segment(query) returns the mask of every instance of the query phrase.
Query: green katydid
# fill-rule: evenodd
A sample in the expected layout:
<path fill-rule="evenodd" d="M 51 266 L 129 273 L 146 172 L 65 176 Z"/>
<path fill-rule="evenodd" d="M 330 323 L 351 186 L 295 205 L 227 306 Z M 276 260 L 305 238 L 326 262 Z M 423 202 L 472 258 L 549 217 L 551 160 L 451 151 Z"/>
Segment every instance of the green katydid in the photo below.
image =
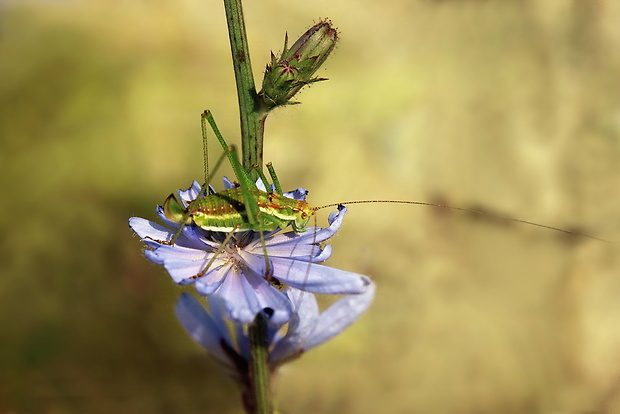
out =
<path fill-rule="evenodd" d="M 184 226 L 192 223 L 206 230 L 226 232 L 232 232 L 252 230 L 257 232 L 266 231 L 272 231 L 278 228 L 285 228 L 290 224 L 296 232 L 303 232 L 314 210 L 304 201 L 291 199 L 283 196 L 274 170 L 269 168 L 270 174 L 276 188 L 275 192 L 260 191 L 257 186 L 251 179 L 237 158 L 235 149 L 228 147 L 217 126 L 210 111 L 205 111 L 201 118 L 204 126 L 205 120 L 209 122 L 216 136 L 221 144 L 239 182 L 239 187 L 225 190 L 197 198 L 189 203 L 185 209 L 172 193 L 166 200 L 163 207 L 165 216 L 170 220 L 182 226 L 170 241 L 171 245 L 177 239 Z M 203 193 L 209 184 L 207 176 L 206 181 L 199 193 Z M 266 185 L 266 179 L 262 178 Z"/>
<path fill-rule="evenodd" d="M 206 146 L 206 121 L 210 124 L 231 165 L 239 183 L 239 187 L 224 190 L 202 196 L 209 187 L 210 177 L 205 170 L 205 182 L 200 189 L 198 197 L 190 202 L 186 209 L 173 193 L 165 201 L 163 207 L 165 217 L 181 226 L 170 240 L 162 243 L 172 245 L 177 240 L 186 225 L 193 224 L 205 230 L 229 233 L 220 248 L 209 262 L 195 278 L 204 275 L 218 255 L 235 232 L 252 230 L 258 232 L 262 243 L 265 260 L 266 276 L 270 275 L 270 265 L 263 237 L 263 231 L 271 231 L 291 225 L 295 232 L 303 232 L 314 211 L 305 201 L 292 199 L 283 195 L 274 169 L 268 164 L 268 168 L 276 191 L 269 192 L 260 190 L 252 180 L 239 161 L 234 147 L 229 147 L 220 132 L 210 111 L 206 110 L 201 116 L 202 129 L 205 148 L 205 166 L 207 161 Z M 264 184 L 269 184 L 261 170 L 257 169 Z M 221 164 L 221 157 L 217 165 Z"/>

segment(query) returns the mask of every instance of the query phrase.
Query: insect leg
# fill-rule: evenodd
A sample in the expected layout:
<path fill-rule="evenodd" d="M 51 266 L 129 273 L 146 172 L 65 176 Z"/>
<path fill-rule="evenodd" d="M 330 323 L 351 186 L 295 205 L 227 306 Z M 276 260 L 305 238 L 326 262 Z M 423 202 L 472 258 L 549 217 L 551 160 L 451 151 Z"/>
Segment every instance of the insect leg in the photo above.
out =
<path fill-rule="evenodd" d="M 212 173 L 209 172 L 208 161 L 207 135 L 205 117 L 201 115 L 201 128 L 203 141 L 204 157 L 204 168 L 205 180 L 200 189 L 196 198 L 190 202 L 188 206 L 183 213 L 179 227 L 173 236 L 169 241 L 158 241 L 165 245 L 173 245 L 181 234 L 188 221 L 191 214 L 193 204 L 204 195 L 208 195 L 208 188 L 214 174 L 219 168 L 226 154 L 222 154 L 218 159 Z M 176 196 L 173 195 L 174 200 L 167 201 L 166 206 L 170 207 L 170 203 L 175 202 L 174 208 L 178 211 L 183 210 L 183 203 L 176 199 Z"/>
<path fill-rule="evenodd" d="M 224 139 L 210 111 L 206 110 L 202 115 L 209 123 L 229 160 L 242 189 L 256 188 L 255 184 L 248 175 L 239 161 L 234 151 L 228 145 Z"/>
<path fill-rule="evenodd" d="M 219 246 L 217 250 L 215 251 L 210 259 L 206 265 L 200 272 L 195 275 L 191 276 L 190 279 L 197 279 L 205 275 L 217 257 L 223 252 L 226 247 L 227 243 L 231 240 L 239 226 L 237 225 L 228 233 L 223 241 Z"/>
<path fill-rule="evenodd" d="M 277 194 L 282 195 L 283 193 L 279 180 L 271 162 L 270 162 L 266 164 L 266 165 L 271 178 Z"/>
<path fill-rule="evenodd" d="M 250 188 L 256 189 L 256 186 L 244 169 L 237 157 L 236 151 L 234 147 L 230 148 L 224 139 L 210 111 L 206 110 L 203 114 L 203 118 L 207 120 L 221 145 L 231 164 L 239 182 L 244 196 L 244 204 L 249 222 L 257 226 L 265 260 L 265 276 L 270 275 L 271 270 L 263 233 L 261 227 L 262 225 L 259 219 L 260 212 L 258 203 L 250 191 Z"/>

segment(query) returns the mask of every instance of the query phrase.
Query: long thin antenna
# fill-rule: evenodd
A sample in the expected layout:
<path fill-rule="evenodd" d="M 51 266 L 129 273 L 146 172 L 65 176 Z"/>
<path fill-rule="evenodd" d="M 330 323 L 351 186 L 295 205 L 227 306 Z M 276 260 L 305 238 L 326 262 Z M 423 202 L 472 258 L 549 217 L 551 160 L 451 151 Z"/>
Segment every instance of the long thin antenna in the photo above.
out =
<path fill-rule="evenodd" d="M 584 237 L 600 241 L 609 243 L 610 241 L 586 234 L 580 232 L 567 230 L 560 228 L 541 224 L 525 220 L 508 217 L 493 213 L 472 209 L 432 203 L 400 200 L 359 200 L 355 201 L 351 201 L 338 203 L 334 203 L 312 208 L 312 210 L 317 211 L 322 209 L 341 205 L 358 204 L 383 203 L 398 204 L 418 205 L 436 207 L 460 211 L 502 220 L 512 221 L 547 229 L 572 235 Z"/>

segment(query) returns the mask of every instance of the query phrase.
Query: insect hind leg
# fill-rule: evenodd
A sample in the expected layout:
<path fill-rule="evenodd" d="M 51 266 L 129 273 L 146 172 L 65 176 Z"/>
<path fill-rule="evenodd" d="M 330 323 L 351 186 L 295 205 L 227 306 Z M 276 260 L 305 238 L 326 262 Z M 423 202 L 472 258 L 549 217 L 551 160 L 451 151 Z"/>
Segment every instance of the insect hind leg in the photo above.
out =
<path fill-rule="evenodd" d="M 184 228 L 188 223 L 193 210 L 193 206 L 197 203 L 200 198 L 210 195 L 212 192 L 210 185 L 215 174 L 228 154 L 227 152 L 222 153 L 219 157 L 212 171 L 209 170 L 208 157 L 208 152 L 207 123 L 209 115 L 206 110 L 201 116 L 201 130 L 203 142 L 204 160 L 204 181 L 199 190 L 195 198 L 189 202 L 180 220 L 180 225 L 170 240 L 164 241 L 156 241 L 162 244 L 173 246 L 182 233 Z M 182 208 L 184 200 L 179 200 L 173 195 L 174 201 L 179 209 Z M 165 204 L 171 202 L 168 199 Z"/>

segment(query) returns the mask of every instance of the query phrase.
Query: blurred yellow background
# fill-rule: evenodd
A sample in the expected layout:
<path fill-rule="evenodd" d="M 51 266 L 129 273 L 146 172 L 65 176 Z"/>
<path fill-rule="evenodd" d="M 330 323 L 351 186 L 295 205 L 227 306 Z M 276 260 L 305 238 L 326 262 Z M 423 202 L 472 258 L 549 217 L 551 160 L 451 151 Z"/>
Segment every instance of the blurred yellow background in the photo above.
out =
<path fill-rule="evenodd" d="M 0 161 L 2 186 L 0 304 L 0 413 L 240 413 L 237 389 L 184 333 L 172 311 L 180 290 L 160 268 L 144 260 L 141 243 L 126 226 L 130 215 L 155 219 L 154 209 L 170 192 L 202 177 L 201 110 L 211 109 L 229 142 L 238 141 L 237 104 L 222 1 L 171 0 L 3 1 L 0 5 Z M 257 85 L 271 50 L 280 52 L 285 30 L 294 39 L 320 18 L 330 17 L 342 34 L 339 46 L 318 75 L 331 79 L 301 92 L 302 105 L 276 110 L 267 121 L 265 160 L 274 162 L 285 188 L 308 187 L 311 205 L 370 198 L 428 201 L 481 209 L 620 241 L 620 5 L 610 1 L 503 1 L 411 0 L 305 1 L 246 1 L 246 20 Z M 282 413 L 620 413 L 620 259 L 617 245 L 440 209 L 375 204 L 351 206 L 343 229 L 333 241 L 332 266 L 370 275 L 378 285 L 376 301 L 366 315 L 345 334 L 282 369 L 274 386 Z"/>

